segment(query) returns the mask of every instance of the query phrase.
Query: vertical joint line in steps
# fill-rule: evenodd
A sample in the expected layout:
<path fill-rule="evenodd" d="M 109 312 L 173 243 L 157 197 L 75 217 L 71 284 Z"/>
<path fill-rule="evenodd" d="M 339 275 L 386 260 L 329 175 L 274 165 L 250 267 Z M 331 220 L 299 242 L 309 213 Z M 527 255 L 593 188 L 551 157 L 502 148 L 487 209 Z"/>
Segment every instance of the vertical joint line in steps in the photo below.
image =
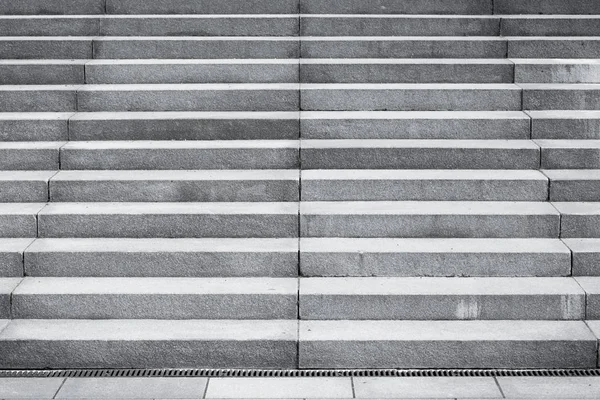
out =
<path fill-rule="evenodd" d="M 206 396 L 208 389 L 209 383 L 210 385 L 211 378 L 208 378 L 201 398 L 204 399 L 206 398 Z"/>
<path fill-rule="evenodd" d="M 355 385 L 354 381 L 354 377 L 350 376 L 352 377 L 350 377 L 351 381 L 352 397 L 355 398 L 356 398 Z"/>
<path fill-rule="evenodd" d="M 498 381 L 496 376 L 493 377 L 493 378 L 499 391 L 502 396 L 502 398 L 506 398 L 506 397 Z"/>
<path fill-rule="evenodd" d="M 25 263 L 25 255 L 28 250 L 33 244 L 37 239 L 38 238 L 34 238 L 26 247 L 23 251 L 22 256 L 22 261 L 23 277 L 27 276 L 27 273 Z"/>
<path fill-rule="evenodd" d="M 64 378 L 64 379 L 60 385 L 56 392 L 52 398 L 53 399 L 55 399 L 58 394 L 62 388 L 68 378 Z"/>

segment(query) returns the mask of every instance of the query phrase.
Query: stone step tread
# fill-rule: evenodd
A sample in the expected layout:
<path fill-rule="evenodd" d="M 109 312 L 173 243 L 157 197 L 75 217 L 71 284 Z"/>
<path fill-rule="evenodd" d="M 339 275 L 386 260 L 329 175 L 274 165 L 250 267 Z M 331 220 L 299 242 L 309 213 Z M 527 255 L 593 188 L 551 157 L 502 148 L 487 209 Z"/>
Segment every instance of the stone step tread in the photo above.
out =
<path fill-rule="evenodd" d="M 549 178 L 551 182 L 560 181 L 600 181 L 600 169 L 578 170 L 573 170 L 565 169 L 563 170 L 541 170 L 542 173 Z"/>
<path fill-rule="evenodd" d="M 63 145 L 61 149 L 68 150 L 98 150 L 121 149 L 146 149 L 150 150 L 155 149 L 259 149 L 263 148 L 278 149 L 298 149 L 300 145 L 299 140 L 193 140 L 171 141 L 135 141 L 125 140 L 123 141 L 72 141 Z M 4 145 L 0 142 L 0 149 Z M 23 148 L 28 148 L 24 144 Z M 22 142 L 26 144 L 30 142 Z"/>
<path fill-rule="evenodd" d="M 502 181 L 523 180 L 538 180 L 547 181 L 547 177 L 538 171 L 530 170 L 370 170 L 359 169 L 355 170 L 308 170 L 300 172 L 302 180 L 338 180 L 349 181 L 356 180 L 360 181 L 369 180 L 449 180 L 453 181 L 470 180 L 498 180 Z"/>
<path fill-rule="evenodd" d="M 600 148 L 600 140 L 590 139 L 586 140 L 582 139 L 534 139 L 533 141 L 541 147 L 543 148 L 556 149 L 596 149 Z"/>
<path fill-rule="evenodd" d="M 21 282 L 23 278 L 10 278 L 0 277 L 0 302 L 2 302 L 2 297 L 7 296 L 14 292 L 14 291 Z M 1 309 L 0 312 L 2 311 Z"/>
<path fill-rule="evenodd" d="M 552 202 L 553 206 L 562 214 L 572 215 L 589 216 L 600 216 L 600 202 Z"/>
<path fill-rule="evenodd" d="M 255 181 L 253 180 L 286 181 L 299 181 L 300 176 L 299 171 L 289 170 L 170 170 L 113 170 L 87 170 L 85 171 L 60 171 L 53 176 L 51 181 L 217 181 L 240 180 Z M 3 173 L 0 171 L 0 181 L 3 180 Z M 4 172 L 9 176 L 10 177 L 9 173 Z"/>
<path fill-rule="evenodd" d="M 535 120 L 538 119 L 568 119 L 566 120 L 590 119 L 594 120 L 596 119 L 600 119 L 600 110 L 529 110 L 525 113 Z"/>
<path fill-rule="evenodd" d="M 0 150 L 8 151 L 25 150 L 58 150 L 67 144 L 67 142 L 49 142 L 31 141 L 29 142 L 0 142 Z"/>
<path fill-rule="evenodd" d="M 362 201 L 351 202 L 345 201 L 338 202 L 301 202 L 300 207 L 300 215 L 499 215 L 559 215 L 558 211 L 550 203 L 542 202 L 479 202 L 457 201 L 453 202 L 435 201 L 374 201 L 370 202 Z M 597 203 L 598 212 L 600 213 L 600 203 Z"/>
<path fill-rule="evenodd" d="M 576 277 L 574 278 L 584 291 L 588 295 L 600 295 L 600 277 L 593 277 L 587 276 L 585 277 Z"/>
<path fill-rule="evenodd" d="M 47 182 L 53 177 L 57 174 L 57 171 L 0 171 L 0 182 L 21 181 L 40 181 Z"/>
<path fill-rule="evenodd" d="M 76 238 L 67 238 L 65 239 L 36 239 L 32 244 L 30 240 L 22 240 L 16 243 L 5 242 L 6 239 L 0 240 L 0 251 L 4 246 L 10 248 L 14 246 L 20 249 L 27 242 L 27 253 L 158 253 L 167 252 L 190 253 L 298 253 L 298 239 L 245 238 L 241 239 L 235 238 L 200 238 L 196 239 L 180 238 L 161 238 L 143 239 L 121 238 L 117 239 L 111 238 L 98 238 L 94 239 Z"/>
<path fill-rule="evenodd" d="M 573 278 L 525 277 L 495 277 L 491 278 L 473 277 L 459 277 L 455 278 L 435 277 L 351 277 L 343 278 L 301 278 L 299 285 L 300 295 L 325 296 L 335 295 L 340 296 L 455 296 L 471 295 L 475 296 L 548 295 L 585 295 L 584 291 Z"/>
<path fill-rule="evenodd" d="M 600 239 L 586 238 L 582 238 L 572 239 L 566 238 L 561 240 L 575 253 L 600 253 Z"/>
<path fill-rule="evenodd" d="M 484 238 L 480 239 L 410 238 L 402 238 L 398 239 L 392 238 L 300 238 L 300 253 L 307 253 L 428 253 L 432 254 L 443 253 L 473 253 L 518 254 L 541 253 L 557 253 L 570 254 L 569 250 L 560 239 L 539 239 L 535 238 L 515 239 L 490 239 Z M 31 248 L 35 248 L 38 241 L 35 241 Z M 597 246 L 600 252 L 600 239 Z"/>
<path fill-rule="evenodd" d="M 296 296 L 298 292 L 298 278 L 187 278 L 170 278 L 154 277 L 132 278 L 120 278 L 108 277 L 104 278 L 48 277 L 41 278 L 25 277 L 13 292 L 14 296 L 59 295 L 118 295 L 122 294 L 143 295 L 204 295 L 251 294 Z M 2 281 L 0 278 L 0 289 Z M 12 279 L 13 282 L 19 279 Z"/>
<path fill-rule="evenodd" d="M 395 148 L 428 148 L 469 149 L 539 149 L 539 147 L 534 141 L 528 140 L 485 140 L 469 139 L 465 140 L 459 139 L 454 140 L 442 139 L 301 139 L 300 144 L 301 148 L 308 149 L 341 149 L 348 148 L 352 149 L 369 148 L 386 148 L 390 149 Z"/>
<path fill-rule="evenodd" d="M 0 203 L 0 215 L 6 215 L 4 216 L 15 215 L 35 215 L 39 213 L 45 206 L 46 208 L 46 203 Z"/>

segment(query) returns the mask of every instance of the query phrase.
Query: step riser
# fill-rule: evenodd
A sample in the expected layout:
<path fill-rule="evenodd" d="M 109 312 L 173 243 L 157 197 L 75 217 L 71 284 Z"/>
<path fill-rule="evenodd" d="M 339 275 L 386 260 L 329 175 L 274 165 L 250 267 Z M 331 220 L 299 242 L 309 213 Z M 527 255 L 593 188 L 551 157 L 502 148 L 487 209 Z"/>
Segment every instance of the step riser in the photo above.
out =
<path fill-rule="evenodd" d="M 59 170 L 59 155 L 58 148 L 54 149 L 4 149 L 0 150 L 0 170 Z"/>
<path fill-rule="evenodd" d="M 541 2 L 537 0 L 494 0 L 494 13 L 497 14 L 600 14 L 600 4 L 584 0 L 574 0 L 566 2 L 561 0 L 547 0 Z"/>
<path fill-rule="evenodd" d="M 48 202 L 48 185 L 47 181 L 15 180 L 2 180 L 0 183 L 0 202 L 12 203 L 37 202 Z"/>
<path fill-rule="evenodd" d="M 107 149 L 87 150 L 67 147 L 61 150 L 61 168 L 68 170 L 148 170 L 153 169 L 163 170 L 228 169 L 293 169 L 298 168 L 298 149 L 289 148 L 223 149 L 170 149 L 166 148 L 148 149 Z"/>
<path fill-rule="evenodd" d="M 578 295 L 441 295 L 361 295 L 303 294 L 301 288 L 300 301 L 300 318 L 306 320 L 575 320 L 584 319 L 586 311 L 584 294 Z"/>
<path fill-rule="evenodd" d="M 14 294 L 12 298 L 12 318 L 26 319 L 201 319 L 297 319 L 297 297 L 292 295 L 246 294 L 183 295 L 175 294 L 149 294 L 145 295 L 125 294 L 113 295 L 115 294 L 86 294 L 24 295 Z"/>
<path fill-rule="evenodd" d="M 561 223 L 561 238 L 600 238 L 600 214 L 591 215 L 562 214 Z"/>
<path fill-rule="evenodd" d="M 539 149 L 480 149 L 408 148 L 320 148 L 303 148 L 301 154 L 301 164 L 303 169 L 461 169 L 539 169 Z"/>
<path fill-rule="evenodd" d="M 508 58 L 554 58 L 558 59 L 581 58 L 600 58 L 600 40 L 561 39 L 540 40 L 536 39 L 516 40 L 508 40 Z"/>
<path fill-rule="evenodd" d="M 406 215 L 402 216 L 394 215 L 301 215 L 301 237 L 344 237 L 355 238 L 362 237 L 369 238 L 382 237 L 395 238 L 485 238 L 559 238 L 559 215 L 518 216 L 450 215 Z"/>
<path fill-rule="evenodd" d="M 66 84 L 83 84 L 85 79 L 84 66 L 82 65 L 6 65 L 0 65 L 0 84 L 17 85 L 31 84 L 44 85 L 57 84 L 55 85 Z"/>
<path fill-rule="evenodd" d="M 548 194 L 547 182 L 542 181 L 498 181 L 484 180 L 467 182 L 455 180 L 429 180 L 423 179 L 402 181 L 398 180 L 315 180 L 302 179 L 302 201 L 368 201 L 372 200 L 409 201 L 546 201 Z"/>
<path fill-rule="evenodd" d="M 93 48 L 91 39 L 79 40 L 70 40 L 66 37 L 59 40 L 27 40 L 18 40 L 4 39 L 0 40 L 0 59 L 89 59 L 94 58 L 92 51 Z"/>
<path fill-rule="evenodd" d="M 84 181 L 74 181 L 62 180 L 52 182 L 50 186 L 50 201 L 61 202 L 251 202 L 255 201 L 264 202 L 275 202 L 298 201 L 299 185 L 297 180 L 249 180 L 227 181 L 222 180 L 206 181 L 124 181 L 112 180 L 100 181 L 96 180 Z"/>
<path fill-rule="evenodd" d="M 398 65 L 364 64 L 357 63 L 353 65 L 339 64 L 304 64 L 300 66 L 301 82 L 306 83 L 443 83 L 513 83 L 513 65 L 455 65 L 443 64 L 431 65 L 427 64 L 419 65 L 396 64 Z"/>
<path fill-rule="evenodd" d="M 18 118 L 7 120 L 0 120 L 0 141 L 6 142 L 19 141 L 64 141 L 68 140 L 68 125 L 67 118 L 71 114 L 67 113 L 52 120 L 38 119 L 30 120 L 18 119 Z"/>
<path fill-rule="evenodd" d="M 501 22 L 502 26 L 501 28 L 502 36 L 597 36 L 600 31 L 600 20 L 594 17 L 588 18 L 578 15 L 575 19 L 571 18 L 562 18 L 556 15 L 552 19 L 544 18 L 532 18 L 529 16 L 503 16 Z"/>
<path fill-rule="evenodd" d="M 4 112 L 64 112 L 77 110 L 77 94 L 75 90 L 48 90 L 33 89 L 29 90 L 21 90 L 17 91 L 3 90 L 0 94 L 0 108 Z"/>
<path fill-rule="evenodd" d="M 521 64 L 515 66 L 515 82 L 532 83 L 600 83 L 600 65 L 579 65 L 566 63 L 562 65 L 541 64 L 537 65 L 529 65 Z"/>
<path fill-rule="evenodd" d="M 600 90 L 588 89 L 584 89 L 572 88 L 575 90 L 562 90 L 542 89 L 538 90 L 532 89 L 527 89 L 523 91 L 523 110 L 596 110 L 600 109 Z"/>
<path fill-rule="evenodd" d="M 37 234 L 37 224 L 35 215 L 0 215 L 0 237 L 5 238 L 34 238 Z"/>
<path fill-rule="evenodd" d="M 492 4 L 491 0 L 461 0 L 450 3 L 435 1 L 409 1 L 399 2 L 391 0 L 382 0 L 371 2 L 366 2 L 358 0 L 347 0 L 343 2 L 332 2 L 328 0 L 303 0 L 299 3 L 301 12 L 311 14 L 419 14 L 491 14 L 492 10 Z"/>
<path fill-rule="evenodd" d="M 600 119 L 594 118 L 554 118 L 534 117 L 532 120 L 532 139 L 600 139 Z"/>
<path fill-rule="evenodd" d="M 541 167 L 547 169 L 595 169 L 600 168 L 600 148 L 547 148 L 542 146 L 542 150 Z"/>
<path fill-rule="evenodd" d="M 550 188 L 550 201 L 567 202 L 573 201 L 576 202 L 592 202 L 600 200 L 600 181 L 596 180 L 582 180 L 578 181 L 568 180 L 552 180 Z"/>

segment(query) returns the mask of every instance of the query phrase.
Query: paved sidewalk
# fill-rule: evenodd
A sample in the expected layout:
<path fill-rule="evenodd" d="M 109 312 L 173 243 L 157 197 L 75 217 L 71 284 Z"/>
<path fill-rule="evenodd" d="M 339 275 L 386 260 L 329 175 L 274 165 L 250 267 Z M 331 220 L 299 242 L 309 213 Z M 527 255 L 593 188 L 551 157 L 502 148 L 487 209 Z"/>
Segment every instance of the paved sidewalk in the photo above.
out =
<path fill-rule="evenodd" d="M 448 377 L 426 378 L 410 377 L 406 378 L 127 378 L 0 378 L 0 399 L 102 399 L 203 399 L 260 399 L 264 398 L 285 399 L 349 399 L 353 398 L 376 399 L 577 399 L 600 399 L 600 377 L 547 378 L 513 377 L 490 378 L 486 377 Z"/>

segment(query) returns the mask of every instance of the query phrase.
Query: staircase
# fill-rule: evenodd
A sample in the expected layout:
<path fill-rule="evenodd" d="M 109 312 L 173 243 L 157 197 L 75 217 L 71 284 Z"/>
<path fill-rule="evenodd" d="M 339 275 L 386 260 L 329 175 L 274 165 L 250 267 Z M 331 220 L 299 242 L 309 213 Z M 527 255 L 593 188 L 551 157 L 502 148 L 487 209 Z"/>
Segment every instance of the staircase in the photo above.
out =
<path fill-rule="evenodd" d="M 600 332 L 600 1 L 529 0 L 195 0 L 0 0 L 0 257 L 0 369 L 197 367 L 215 368 L 596 368 Z"/>

